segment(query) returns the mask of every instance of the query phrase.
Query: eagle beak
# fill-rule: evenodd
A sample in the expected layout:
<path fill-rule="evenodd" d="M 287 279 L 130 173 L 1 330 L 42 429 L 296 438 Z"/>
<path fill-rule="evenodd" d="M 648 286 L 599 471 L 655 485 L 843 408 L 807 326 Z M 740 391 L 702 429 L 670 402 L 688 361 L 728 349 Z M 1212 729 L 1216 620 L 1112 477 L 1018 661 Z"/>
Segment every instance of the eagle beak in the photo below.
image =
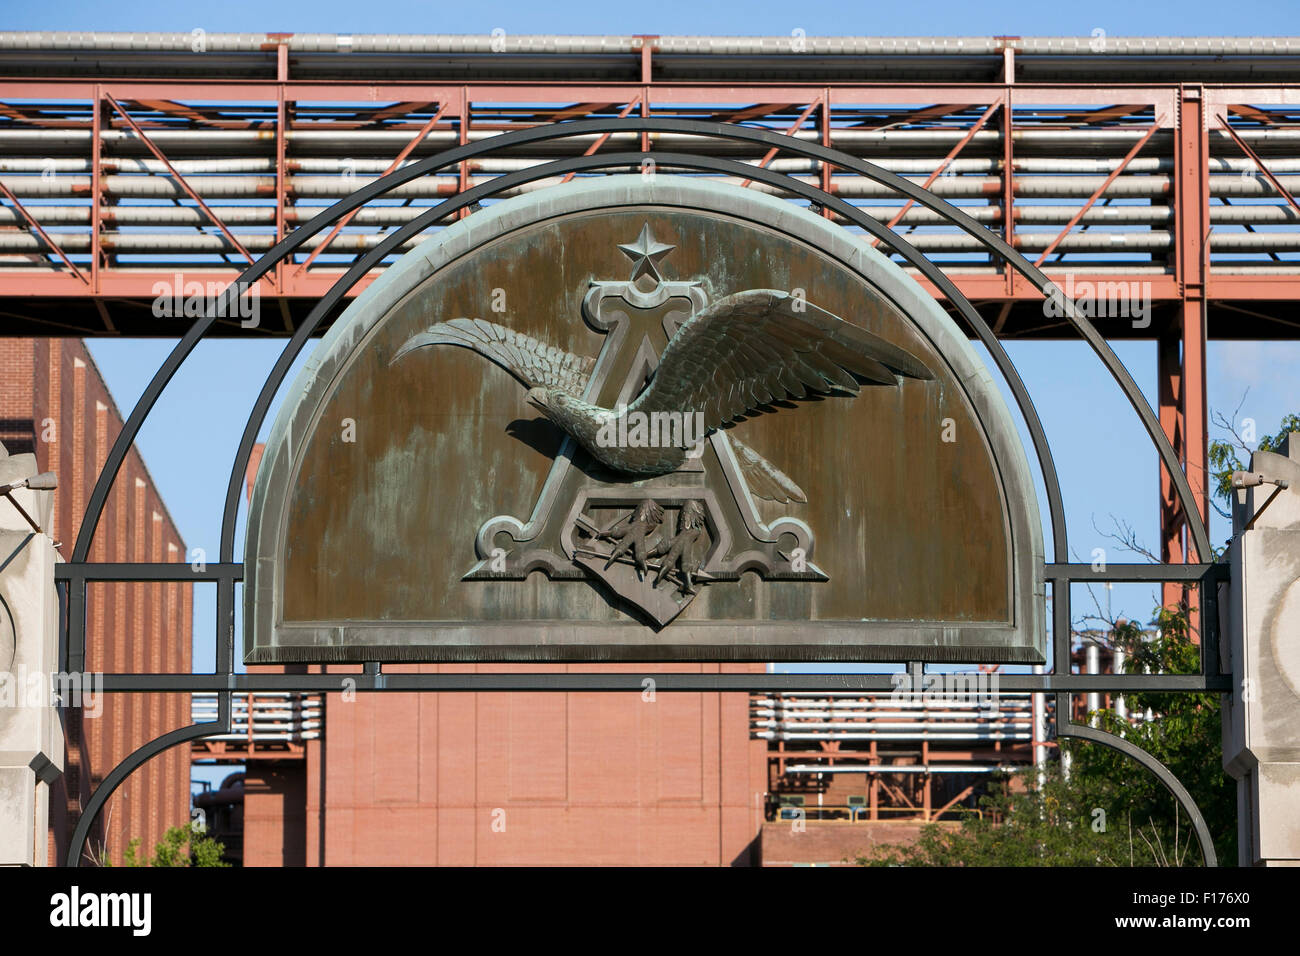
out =
<path fill-rule="evenodd" d="M 528 391 L 526 397 L 527 402 L 535 408 L 543 412 L 547 412 L 547 407 L 545 399 L 545 393 L 543 389 L 537 388 L 533 388 Z"/>

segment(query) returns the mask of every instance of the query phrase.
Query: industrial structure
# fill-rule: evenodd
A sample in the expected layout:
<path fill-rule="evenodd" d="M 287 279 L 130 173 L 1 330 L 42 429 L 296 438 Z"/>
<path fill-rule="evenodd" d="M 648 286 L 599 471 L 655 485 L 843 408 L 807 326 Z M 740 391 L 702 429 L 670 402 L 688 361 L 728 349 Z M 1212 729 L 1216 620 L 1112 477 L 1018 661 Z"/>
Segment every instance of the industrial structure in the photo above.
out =
<path fill-rule="evenodd" d="M 1204 349 L 1206 338 L 1286 338 L 1294 328 L 1300 146 L 1289 89 L 1300 69 L 1300 40 L 1281 38 L 833 38 L 340 36 L 303 34 L 202 34 L 0 34 L 0 254 L 0 293 L 13 334 L 176 335 L 185 315 L 156 314 L 155 300 L 187 296 L 174 283 L 228 283 L 242 263 L 326 205 L 387 170 L 445 148 L 541 123 L 630 114 L 712 119 L 771 128 L 868 158 L 957 202 L 1047 268 L 1069 295 L 1093 289 L 1107 335 L 1158 340 L 1162 424 L 1184 456 L 1189 477 L 1205 501 Z M 593 135 L 442 170 L 365 209 L 258 285 L 262 315 L 255 330 L 238 315 L 218 326 L 224 334 L 284 335 L 342 271 L 342 264 L 431 203 L 485 179 L 571 151 L 595 152 L 638 144 Z M 733 143 L 722 148 L 751 162 L 797 173 L 911 231 L 910 239 L 945 267 L 1003 337 L 1050 337 L 1069 333 L 1027 283 L 986 259 L 973 241 L 875 184 L 807 160 L 787 160 Z M 1186 558 L 1180 518 L 1167 481 L 1162 491 L 1165 559 Z M 701 137 L 642 134 L 642 143 L 692 152 L 719 148 Z"/>
<path fill-rule="evenodd" d="M 10 454 L 35 454 L 39 469 L 53 471 L 60 479 L 50 533 L 65 559 L 77 534 L 91 486 L 123 422 L 116 405 L 85 344 L 74 338 L 0 338 L 0 444 Z M 51 862 L 64 858 L 69 836 L 93 790 L 143 739 L 181 727 L 189 716 L 185 694 L 162 694 L 149 697 L 102 695 L 93 707 L 61 709 L 66 744 L 65 771 L 52 788 L 48 851 Z M 103 583 L 96 585 L 88 628 L 93 637 L 85 669 L 92 674 L 132 669 L 182 673 L 190 669 L 193 620 L 193 587 L 182 583 Z M 100 819 L 91 840 L 97 858 L 119 864 L 128 841 L 139 839 L 146 855 L 169 827 L 189 821 L 189 766 L 184 754 L 173 751 L 146 766 L 123 787 Z M 187 556 L 184 542 L 140 454 L 132 452 L 115 489 L 94 548 L 99 560 L 184 562 Z"/>
<path fill-rule="evenodd" d="M 1044 268 L 1107 337 L 1157 341 L 1159 416 L 1204 514 L 1208 512 L 1206 342 L 1214 338 L 1293 339 L 1300 291 L 1300 120 L 1293 105 L 1300 68 L 1300 39 L 964 38 L 477 37 L 194 34 L 0 34 L 0 328 L 6 336 L 181 336 L 198 301 L 307 219 L 381 174 L 450 147 L 567 119 L 631 116 L 677 117 L 760 127 L 841 150 L 904 176 L 950 200 Z M 427 862 L 534 861 L 572 844 L 571 862 L 603 860 L 612 840 L 651 847 L 661 826 L 673 826 L 682 859 L 726 863 L 765 857 L 753 843 L 765 817 L 780 817 L 778 789 L 843 809 L 850 824 L 909 808 L 924 821 L 969 802 L 974 775 L 1027 762 L 1044 742 L 1027 697 L 1009 697 L 993 712 L 937 706 L 906 714 L 878 696 L 683 694 L 660 698 L 669 715 L 642 726 L 635 701 L 591 700 L 594 695 L 383 695 L 352 704 L 334 693 L 317 698 L 246 698 L 242 729 L 194 745 L 194 759 L 246 762 L 244 814 L 245 861 L 328 863 L 392 862 L 410 849 L 411 827 L 436 810 L 438 825 L 420 851 Z M 494 178 L 565 156 L 653 148 L 729 157 L 794 175 L 895 225 L 952 279 L 1001 338 L 1073 337 L 1053 302 L 958 229 L 878 183 L 813 159 L 793 159 L 750 143 L 677 133 L 612 133 L 552 140 L 445 168 L 357 211 L 256 284 L 248 311 L 218 320 L 215 335 L 288 337 L 356 257 L 439 201 Z M 463 833 L 500 791 L 535 809 L 553 837 L 502 853 Z M 427 765 L 407 756 L 412 779 L 390 783 L 417 795 L 396 808 L 377 782 L 375 725 L 420 726 Z M 619 793 L 574 792 L 594 750 L 615 754 L 637 745 L 644 762 Z M 1161 471 L 1162 558 L 1168 563 L 1199 562 L 1168 473 Z M 499 769 L 504 791 L 471 787 L 475 766 Z M 511 776 L 522 755 L 565 772 Z M 574 177 L 571 173 L 516 188 L 543 189 Z M 932 790 L 930 778 L 950 776 L 962 785 Z M 928 781 L 920 790 L 898 785 L 907 773 Z M 640 164 L 643 176 L 675 173 Z M 850 790 L 832 779 L 865 778 Z M 376 838 L 395 819 L 400 833 Z"/>

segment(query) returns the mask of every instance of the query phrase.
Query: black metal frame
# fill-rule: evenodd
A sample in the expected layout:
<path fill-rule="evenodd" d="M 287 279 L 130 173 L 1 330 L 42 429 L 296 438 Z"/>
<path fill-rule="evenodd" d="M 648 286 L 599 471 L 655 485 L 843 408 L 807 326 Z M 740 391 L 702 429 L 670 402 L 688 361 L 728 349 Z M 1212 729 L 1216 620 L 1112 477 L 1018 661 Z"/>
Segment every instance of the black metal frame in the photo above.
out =
<path fill-rule="evenodd" d="M 232 467 L 224 508 L 219 561 L 201 568 L 175 563 L 94 563 L 86 557 L 115 478 L 144 421 L 171 378 L 208 330 L 246 288 L 343 216 L 404 183 L 494 151 L 540 141 L 587 134 L 672 133 L 745 141 L 848 170 L 894 189 L 964 230 L 1047 295 L 1059 295 L 1066 317 L 1103 362 L 1139 416 L 1168 471 L 1188 521 L 1190 538 L 1202 560 L 1212 553 L 1207 530 L 1173 448 L 1135 382 L 1104 339 L 1055 284 L 1000 237 L 926 189 L 857 157 L 765 129 L 694 120 L 633 117 L 562 122 L 504 134 L 478 143 L 462 145 L 394 171 L 337 202 L 286 237 L 242 272 L 210 313 L 196 320 L 154 375 L 116 439 L 90 497 L 70 561 L 55 569 L 66 599 L 65 662 L 71 672 L 85 669 L 85 589 L 88 581 L 213 582 L 217 585 L 217 642 L 214 674 L 106 674 L 103 691 L 123 693 L 217 691 L 218 720 L 174 730 L 143 745 L 120 763 L 93 792 L 68 845 L 67 866 L 79 866 L 93 822 L 117 786 L 145 761 L 178 744 L 229 731 L 234 691 L 337 691 L 345 678 L 356 691 L 569 691 L 642 692 L 645 677 L 653 677 L 657 690 L 694 692 L 852 690 L 889 693 L 895 686 L 890 674 L 584 674 L 562 673 L 470 674 L 385 674 L 377 661 L 363 665 L 361 673 L 304 675 L 235 673 L 234 660 L 235 585 L 243 578 L 243 566 L 234 560 L 234 542 L 240 490 L 256 436 L 288 371 L 310 338 L 357 281 L 410 238 L 503 190 L 555 175 L 641 167 L 649 159 L 658 172 L 679 168 L 758 181 L 832 211 L 888 245 L 939 289 L 990 353 L 1011 390 L 1027 426 L 1044 479 L 1053 539 L 1053 560 L 1045 564 L 1043 577 L 1053 585 L 1053 674 L 1000 674 L 1004 689 L 1056 694 L 1057 734 L 1105 744 L 1136 759 L 1157 775 L 1190 815 L 1207 865 L 1218 863 L 1208 829 L 1194 801 L 1168 769 L 1127 740 L 1069 719 L 1070 693 L 1162 691 L 1231 692 L 1232 676 L 1221 674 L 1217 629 L 1217 585 L 1229 573 L 1225 564 L 1143 565 L 1118 563 L 1096 571 L 1091 565 L 1070 563 L 1060 486 L 1047 438 L 1032 401 L 1011 360 L 985 321 L 952 281 L 902 237 L 858 207 L 795 178 L 734 160 L 657 151 L 616 152 L 562 159 L 510 173 L 471 188 L 432 207 L 356 259 L 293 334 L 267 378 L 249 416 Z M 1070 583 L 1083 582 L 1183 582 L 1198 589 L 1203 614 L 1200 675 L 1070 675 Z"/>

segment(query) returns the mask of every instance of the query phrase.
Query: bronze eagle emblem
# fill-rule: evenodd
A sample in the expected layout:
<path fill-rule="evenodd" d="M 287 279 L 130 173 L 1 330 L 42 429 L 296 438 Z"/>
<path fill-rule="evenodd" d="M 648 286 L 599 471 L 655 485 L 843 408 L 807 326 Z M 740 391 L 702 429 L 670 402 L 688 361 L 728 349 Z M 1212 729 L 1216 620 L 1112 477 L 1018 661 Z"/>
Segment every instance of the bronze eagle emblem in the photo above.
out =
<path fill-rule="evenodd" d="M 899 387 L 903 377 L 930 381 L 934 375 L 917 356 L 804 300 L 777 290 L 757 289 L 732 294 L 700 310 L 674 333 L 649 379 L 626 408 L 605 409 L 583 399 L 596 359 L 570 353 L 483 319 L 457 318 L 436 324 L 405 341 L 389 364 L 418 349 L 445 344 L 471 349 L 506 370 L 528 389 L 527 400 L 611 471 L 633 480 L 672 473 L 682 466 L 696 440 L 776 403 L 834 394 L 856 395 L 862 385 Z M 729 433 L 729 439 L 752 494 L 775 502 L 807 501 L 802 489 L 783 472 Z M 649 444 L 604 441 L 614 422 L 635 416 L 692 416 L 703 426 L 691 441 L 688 428 L 674 441 Z"/>

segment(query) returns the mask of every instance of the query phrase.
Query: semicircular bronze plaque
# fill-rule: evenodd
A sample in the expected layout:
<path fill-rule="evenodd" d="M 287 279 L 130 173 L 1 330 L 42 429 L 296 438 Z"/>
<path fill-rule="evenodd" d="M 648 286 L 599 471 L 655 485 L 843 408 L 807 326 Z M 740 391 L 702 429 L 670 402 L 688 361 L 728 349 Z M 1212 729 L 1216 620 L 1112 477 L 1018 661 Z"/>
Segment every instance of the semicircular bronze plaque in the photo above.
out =
<path fill-rule="evenodd" d="M 318 347 L 279 413 L 257 477 L 247 536 L 245 660 L 251 663 L 302 661 L 826 660 L 1043 661 L 1042 537 L 1033 484 L 1012 419 L 981 361 L 941 308 L 893 263 L 841 228 L 787 202 L 733 187 L 661 175 L 604 178 L 509 199 L 446 229 L 404 257 L 355 301 Z"/>

